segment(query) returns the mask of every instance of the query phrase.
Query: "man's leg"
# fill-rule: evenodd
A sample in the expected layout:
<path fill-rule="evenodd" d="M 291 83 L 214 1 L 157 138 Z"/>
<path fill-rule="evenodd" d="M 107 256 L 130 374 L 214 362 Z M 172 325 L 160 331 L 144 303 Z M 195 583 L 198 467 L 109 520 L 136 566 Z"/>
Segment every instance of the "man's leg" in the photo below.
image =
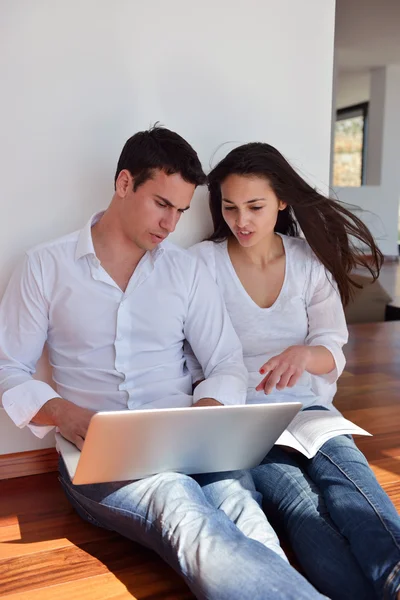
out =
<path fill-rule="evenodd" d="M 367 600 L 375 597 L 370 585 L 351 551 L 348 543 L 331 520 L 321 494 L 317 487 L 300 466 L 297 453 L 287 452 L 281 448 L 274 446 L 261 465 L 251 470 L 257 490 L 262 493 L 266 512 L 273 521 L 281 524 L 288 538 L 296 557 L 308 578 L 319 590 L 334 600 L 353 600 L 357 598 Z"/>
<path fill-rule="evenodd" d="M 322 596 L 298 573 L 276 554 L 257 541 L 247 538 L 228 518 L 223 511 L 217 509 L 208 502 L 200 486 L 193 478 L 175 473 L 165 473 L 142 480 L 130 482 L 76 486 L 72 484 L 61 461 L 60 470 L 60 480 L 69 499 L 83 518 L 90 514 L 89 520 L 119 533 L 154 550 L 182 575 L 196 597 L 202 600 L 241 600 L 248 597 L 254 600 L 317 600 Z"/>
<path fill-rule="evenodd" d="M 258 541 L 287 561 L 287 557 L 280 545 L 279 539 L 261 507 L 262 497 L 256 490 L 253 479 L 249 471 L 241 470 L 195 476 L 209 502 L 218 509 L 222 510 L 239 529 L 247 537 Z"/>
<path fill-rule="evenodd" d="M 315 481 L 322 492 L 331 517 L 342 534 L 348 539 L 352 551 L 367 578 L 372 582 L 379 598 L 395 599 L 400 589 L 400 518 L 394 506 L 377 481 L 364 456 L 358 449 L 350 436 L 338 436 L 325 443 L 314 458 L 308 462 L 307 470 L 311 478 Z"/>

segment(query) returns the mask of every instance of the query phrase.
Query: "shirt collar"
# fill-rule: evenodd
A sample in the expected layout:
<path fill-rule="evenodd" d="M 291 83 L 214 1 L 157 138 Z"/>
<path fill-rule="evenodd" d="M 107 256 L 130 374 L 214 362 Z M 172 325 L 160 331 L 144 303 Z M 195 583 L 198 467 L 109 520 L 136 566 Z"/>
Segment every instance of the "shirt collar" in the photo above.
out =
<path fill-rule="evenodd" d="M 96 256 L 91 233 L 91 229 L 95 223 L 97 223 L 105 211 L 101 211 L 91 216 L 91 217 L 84 227 L 80 231 L 77 243 L 75 255 L 75 260 L 78 260 L 84 256 L 91 255 Z"/>
<path fill-rule="evenodd" d="M 162 242 L 155 247 L 157 248 L 154 249 L 149 253 L 152 259 L 153 263 L 155 263 L 157 259 L 161 257 L 164 253 L 165 252 L 165 248 L 164 246 L 165 242 L 164 241 Z"/>
<path fill-rule="evenodd" d="M 91 217 L 84 227 L 80 230 L 77 243 L 75 255 L 75 260 L 78 260 L 84 256 L 91 255 L 97 258 L 94 247 L 91 231 L 92 227 L 100 220 L 105 211 L 103 210 L 91 216 Z M 150 256 L 153 263 L 165 253 L 165 242 L 161 242 L 155 249 L 148 253 Z"/>

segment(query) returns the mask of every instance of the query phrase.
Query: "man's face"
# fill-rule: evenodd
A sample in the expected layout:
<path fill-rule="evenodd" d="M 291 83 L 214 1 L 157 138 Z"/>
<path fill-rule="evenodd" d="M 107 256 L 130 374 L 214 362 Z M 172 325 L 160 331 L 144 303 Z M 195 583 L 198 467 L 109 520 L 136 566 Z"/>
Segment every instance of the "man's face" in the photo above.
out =
<path fill-rule="evenodd" d="M 195 185 L 187 182 L 178 174 L 168 175 L 160 170 L 154 171 L 152 178 L 140 185 L 136 191 L 133 190 L 134 180 L 128 170 L 123 170 L 118 176 L 116 184 L 116 191 L 120 198 L 120 218 L 121 228 L 125 236 L 139 248 L 144 251 L 152 250 L 174 230 L 182 214 L 188 209 L 195 190 Z"/>

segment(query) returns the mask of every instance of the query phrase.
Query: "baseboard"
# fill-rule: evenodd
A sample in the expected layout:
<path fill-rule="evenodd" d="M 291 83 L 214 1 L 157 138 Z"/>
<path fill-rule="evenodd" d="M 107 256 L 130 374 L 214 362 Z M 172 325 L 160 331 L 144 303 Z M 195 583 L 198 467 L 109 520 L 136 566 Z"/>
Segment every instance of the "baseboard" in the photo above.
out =
<path fill-rule="evenodd" d="M 8 479 L 32 475 L 56 471 L 58 462 L 58 454 L 55 448 L 49 448 L 10 454 L 0 455 L 0 480 Z"/>

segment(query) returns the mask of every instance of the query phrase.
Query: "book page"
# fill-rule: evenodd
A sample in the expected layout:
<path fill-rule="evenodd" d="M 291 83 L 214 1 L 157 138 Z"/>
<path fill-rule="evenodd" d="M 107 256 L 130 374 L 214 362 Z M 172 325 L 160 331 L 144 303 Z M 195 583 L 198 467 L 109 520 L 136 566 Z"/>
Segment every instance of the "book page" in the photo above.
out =
<path fill-rule="evenodd" d="M 282 445 L 286 445 L 295 448 L 309 458 L 313 457 L 325 442 L 334 437 L 345 434 L 372 435 L 356 425 L 339 414 L 328 411 L 301 411 L 296 416 L 276 443 Z M 286 435 L 286 431 L 295 439 L 296 443 L 292 444 L 292 438 Z"/>
<path fill-rule="evenodd" d="M 281 445 L 290 447 L 297 450 L 303 454 L 308 455 L 307 451 L 297 439 L 286 429 L 281 435 L 275 443 L 277 445 Z"/>

